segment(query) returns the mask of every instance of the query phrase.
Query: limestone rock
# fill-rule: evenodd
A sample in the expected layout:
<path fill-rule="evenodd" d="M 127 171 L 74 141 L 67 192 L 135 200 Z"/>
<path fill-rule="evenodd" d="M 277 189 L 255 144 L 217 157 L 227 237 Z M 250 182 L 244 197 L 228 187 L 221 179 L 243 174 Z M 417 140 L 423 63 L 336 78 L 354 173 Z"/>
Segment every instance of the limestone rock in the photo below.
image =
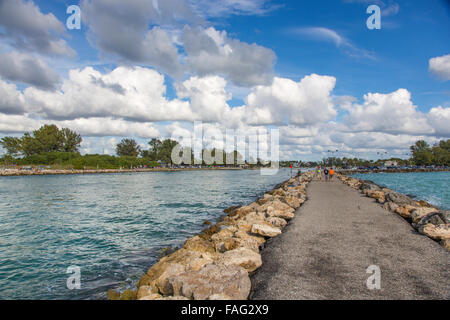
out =
<path fill-rule="evenodd" d="M 170 278 L 169 277 L 177 275 L 185 272 L 186 271 L 186 267 L 180 264 L 175 263 L 170 265 L 166 268 L 166 269 L 156 281 L 156 286 L 162 294 L 166 295 L 170 295 L 173 294 L 173 289 L 168 280 Z"/>
<path fill-rule="evenodd" d="M 449 224 L 450 222 L 450 211 L 446 210 L 441 210 L 440 212 L 439 210 L 439 215 L 442 220 L 447 224 Z"/>
<path fill-rule="evenodd" d="M 430 207 L 421 207 L 414 209 L 411 213 L 411 217 L 413 222 L 416 223 L 420 221 L 421 219 L 429 214 L 434 212 L 438 212 L 438 209 Z"/>
<path fill-rule="evenodd" d="M 384 206 L 384 209 L 394 212 L 395 212 L 395 211 L 399 206 L 396 204 L 392 202 L 385 202 L 383 208 Z"/>
<path fill-rule="evenodd" d="M 420 200 L 416 202 L 418 206 L 425 207 L 433 207 L 432 205 L 427 202 L 423 200 Z"/>
<path fill-rule="evenodd" d="M 187 267 L 187 270 L 192 270 L 197 271 L 201 269 L 205 266 L 214 262 L 213 258 L 208 256 L 201 256 L 203 257 L 194 260 L 189 263 Z"/>
<path fill-rule="evenodd" d="M 265 220 L 268 222 L 273 226 L 279 228 L 284 228 L 287 224 L 286 220 L 282 219 L 283 218 L 274 217 L 270 217 Z"/>
<path fill-rule="evenodd" d="M 107 299 L 110 300 L 120 300 L 120 292 L 116 290 L 112 289 L 109 289 L 107 292 Z"/>
<path fill-rule="evenodd" d="M 292 212 L 296 211 L 293 208 L 286 204 L 278 200 L 274 200 L 276 201 L 273 201 L 271 206 L 275 209 L 274 210 L 284 211 L 288 211 Z"/>
<path fill-rule="evenodd" d="M 419 228 L 419 232 L 426 235 L 431 238 L 435 240 L 445 240 L 450 239 L 450 224 L 447 224 L 436 226 L 430 223 L 429 223 L 425 225 L 424 225 Z"/>
<path fill-rule="evenodd" d="M 221 242 L 225 241 L 225 240 L 233 237 L 235 232 L 234 229 L 226 228 L 211 236 L 211 240 L 214 242 Z M 236 228 L 235 228 L 236 230 L 238 229 Z"/>
<path fill-rule="evenodd" d="M 244 247 L 259 253 L 259 248 L 263 243 L 264 245 L 265 241 L 264 237 L 251 235 L 244 231 L 237 231 L 235 235 L 240 247 Z"/>
<path fill-rule="evenodd" d="M 368 180 L 364 180 L 361 185 L 360 188 L 362 191 L 366 190 L 381 191 L 381 188 L 372 181 Z"/>
<path fill-rule="evenodd" d="M 286 211 L 274 210 L 276 211 L 272 211 L 269 213 L 268 214 L 269 217 L 274 217 L 281 218 L 286 220 L 290 220 L 294 218 L 294 213 L 292 212 Z"/>
<path fill-rule="evenodd" d="M 198 271 L 189 271 L 180 275 L 172 277 L 169 280 L 174 290 L 174 296 L 183 296 L 189 299 L 201 300 L 205 300 L 215 294 L 222 294 L 227 296 L 234 300 L 243 300 L 247 299 L 251 288 L 251 283 L 247 271 L 242 267 L 235 265 L 223 265 L 211 264 Z"/>
<path fill-rule="evenodd" d="M 170 265 L 175 263 L 180 264 L 186 266 L 193 261 L 197 259 L 203 257 L 201 252 L 192 251 L 182 248 L 169 255 L 162 258 L 153 266 L 147 271 L 146 275 L 144 275 L 139 283 L 139 286 L 146 285 L 153 285 L 156 281 L 165 271 Z"/>
<path fill-rule="evenodd" d="M 152 294 L 138 298 L 138 300 L 160 300 L 162 297 L 163 299 L 162 295 L 155 293 Z"/>
<path fill-rule="evenodd" d="M 206 240 L 201 238 L 198 236 L 194 236 L 186 241 L 183 247 L 184 248 L 191 251 L 203 252 L 207 252 L 214 253 L 215 251 L 214 247 L 212 243 Z"/>
<path fill-rule="evenodd" d="M 400 206 L 395 209 L 395 212 L 401 216 L 405 218 L 411 218 L 411 211 L 415 209 L 416 209 L 416 207 L 408 205 L 404 205 L 406 206 Z"/>
<path fill-rule="evenodd" d="M 169 296 L 167 297 L 163 297 L 155 299 L 156 300 L 191 300 L 187 298 L 182 296 Z"/>
<path fill-rule="evenodd" d="M 137 292 L 137 299 L 139 299 L 143 297 L 152 295 L 153 294 L 158 293 L 158 289 L 157 288 L 153 286 L 147 285 L 148 286 L 143 286 L 139 287 L 138 291 Z"/>
<path fill-rule="evenodd" d="M 255 211 L 255 209 L 253 207 L 249 206 L 244 206 L 234 211 L 233 215 L 237 215 L 241 217 L 242 217 L 251 212 Z"/>
<path fill-rule="evenodd" d="M 228 251 L 222 254 L 216 263 L 228 266 L 229 265 L 237 265 L 242 267 L 246 269 L 249 273 L 254 271 L 259 268 L 262 264 L 262 262 L 260 254 L 253 251 L 244 247 Z"/>
<path fill-rule="evenodd" d="M 230 300 L 232 299 L 228 296 L 224 294 L 214 294 L 210 296 L 209 295 L 208 300 Z"/>
<path fill-rule="evenodd" d="M 271 227 L 267 225 L 259 224 L 254 224 L 251 229 L 251 231 L 252 233 L 261 235 L 267 237 L 275 237 L 281 234 L 281 230 L 279 228 Z"/>
<path fill-rule="evenodd" d="M 368 196 L 375 199 L 380 203 L 384 203 L 385 201 L 385 195 L 383 191 L 373 191 L 371 190 L 368 192 Z"/>
<path fill-rule="evenodd" d="M 396 192 L 392 191 L 387 193 L 386 194 L 386 200 L 389 201 L 393 202 L 400 206 L 404 206 L 407 205 L 411 206 L 415 206 L 416 202 L 414 201 L 409 197 L 403 194 Z"/>
<path fill-rule="evenodd" d="M 295 209 L 299 208 L 301 204 L 298 198 L 291 196 L 287 196 L 285 199 L 286 204 L 287 204 L 291 207 Z"/>
<path fill-rule="evenodd" d="M 412 224 L 414 228 L 418 229 L 421 226 L 430 223 L 434 225 L 438 225 L 445 224 L 445 222 L 441 217 L 439 212 L 432 212 L 424 216 L 417 222 Z"/>
<path fill-rule="evenodd" d="M 446 249 L 449 251 L 450 251 L 450 239 L 444 239 L 446 240 L 441 240 L 440 244 Z"/>
<path fill-rule="evenodd" d="M 237 239 L 233 238 L 228 238 L 224 240 L 215 244 L 216 251 L 220 253 L 221 253 L 238 248 L 240 246 L 240 242 Z"/>

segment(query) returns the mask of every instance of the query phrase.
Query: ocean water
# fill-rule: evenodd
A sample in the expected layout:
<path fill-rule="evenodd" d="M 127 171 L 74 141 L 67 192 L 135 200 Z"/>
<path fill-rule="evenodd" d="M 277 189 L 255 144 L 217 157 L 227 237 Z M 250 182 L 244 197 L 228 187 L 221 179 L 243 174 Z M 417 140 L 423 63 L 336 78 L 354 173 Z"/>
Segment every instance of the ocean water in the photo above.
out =
<path fill-rule="evenodd" d="M 365 180 L 371 180 L 379 185 L 384 186 L 396 191 L 412 196 L 418 200 L 424 200 L 442 209 L 450 210 L 450 172 L 413 172 L 409 173 L 379 173 L 357 174 L 351 176 Z"/>
<path fill-rule="evenodd" d="M 223 214 L 223 210 L 229 206 L 246 204 L 254 200 L 264 192 L 290 177 L 290 169 L 281 169 L 276 176 L 261 176 L 259 170 L 171 172 L 54 176 L 0 177 L 0 299 L 104 299 L 109 288 L 123 289 L 133 287 L 135 283 L 158 258 L 162 248 L 180 245 L 188 238 L 205 228 L 203 222 L 207 219 L 213 222 Z M 66 283 L 71 274 L 66 271 L 71 266 L 78 266 L 81 272 L 81 289 L 68 290 Z"/>

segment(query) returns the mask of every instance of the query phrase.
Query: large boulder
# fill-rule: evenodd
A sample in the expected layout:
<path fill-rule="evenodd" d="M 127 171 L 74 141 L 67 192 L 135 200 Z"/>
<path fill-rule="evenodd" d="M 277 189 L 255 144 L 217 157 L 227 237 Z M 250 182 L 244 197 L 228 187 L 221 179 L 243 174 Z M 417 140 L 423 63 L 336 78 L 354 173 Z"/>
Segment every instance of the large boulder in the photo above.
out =
<path fill-rule="evenodd" d="M 225 228 L 223 229 L 217 233 L 211 236 L 211 239 L 214 243 L 221 242 L 225 241 L 227 239 L 232 238 L 237 230 L 234 230 L 237 228 Z"/>
<path fill-rule="evenodd" d="M 380 187 L 372 181 L 368 180 L 363 180 L 360 186 L 360 189 L 363 191 L 367 189 L 370 190 L 377 191 L 381 191 L 381 187 Z"/>
<path fill-rule="evenodd" d="M 153 286 L 148 285 L 139 287 L 137 293 L 137 299 L 139 299 L 146 296 L 150 296 L 153 294 L 154 294 L 158 293 L 158 289 L 154 286 Z"/>
<path fill-rule="evenodd" d="M 400 206 L 410 205 L 411 206 L 416 206 L 416 202 L 409 197 L 401 193 L 391 191 L 385 194 L 385 196 L 387 201 L 390 201 L 395 203 Z"/>
<path fill-rule="evenodd" d="M 202 254 L 202 257 L 192 260 L 187 266 L 186 270 L 192 270 L 197 271 L 201 269 L 205 266 L 209 264 L 214 262 L 214 260 L 216 257 L 216 255 L 206 254 Z"/>
<path fill-rule="evenodd" d="M 146 296 L 140 297 L 138 297 L 138 300 L 159 300 L 163 298 L 163 296 L 159 294 L 155 293 L 151 294 L 150 294 Z"/>
<path fill-rule="evenodd" d="M 251 206 L 244 206 L 230 212 L 229 215 L 230 216 L 240 216 L 240 217 L 244 216 L 249 213 L 255 211 L 255 209 Z"/>
<path fill-rule="evenodd" d="M 276 200 L 272 202 L 271 207 L 273 207 L 273 210 L 286 211 L 294 212 L 295 210 L 290 206 L 289 205 L 278 200 Z M 267 208 L 267 211 L 269 211 L 269 208 Z"/>
<path fill-rule="evenodd" d="M 213 253 L 215 252 L 215 249 L 212 243 L 198 236 L 194 236 L 186 241 L 183 247 L 184 248 L 188 250 L 193 251 L 204 253 L 204 252 Z"/>
<path fill-rule="evenodd" d="M 385 202 L 383 206 L 384 209 L 392 212 L 396 212 L 395 211 L 399 206 L 396 204 L 392 202 Z"/>
<path fill-rule="evenodd" d="M 174 296 L 183 296 L 189 299 L 204 300 L 215 294 L 222 294 L 227 296 L 234 300 L 243 300 L 247 299 L 251 288 L 251 283 L 247 271 L 242 267 L 235 265 L 225 265 L 211 264 L 198 271 L 190 271 L 170 278 L 169 281 L 174 290 Z"/>
<path fill-rule="evenodd" d="M 254 271 L 259 268 L 262 264 L 261 255 L 249 249 L 243 247 L 241 248 L 235 249 L 224 253 L 220 256 L 216 262 L 217 264 L 230 265 L 237 265 L 242 267 L 246 269 L 249 273 Z"/>
<path fill-rule="evenodd" d="M 424 217 L 434 212 L 438 213 L 438 209 L 430 207 L 420 207 L 413 210 L 412 210 L 411 214 L 411 218 L 414 224 L 418 222 Z"/>
<path fill-rule="evenodd" d="M 163 297 L 155 299 L 153 300 L 191 300 L 187 298 L 182 296 L 166 296 L 168 297 Z"/>
<path fill-rule="evenodd" d="M 450 223 L 450 211 L 448 210 L 440 210 L 439 213 L 440 218 L 447 224 Z"/>
<path fill-rule="evenodd" d="M 268 217 L 274 217 L 281 218 L 286 220 L 290 220 L 294 218 L 294 213 L 289 211 L 285 211 L 275 210 L 267 213 Z"/>
<path fill-rule="evenodd" d="M 369 197 L 376 199 L 378 202 L 383 204 L 385 201 L 385 193 L 382 191 L 369 189 L 365 189 L 367 190 L 364 190 L 366 195 Z"/>
<path fill-rule="evenodd" d="M 295 209 L 299 208 L 302 202 L 296 197 L 292 196 L 286 196 L 284 200 L 285 200 L 286 204 L 287 204 L 291 207 Z"/>
<path fill-rule="evenodd" d="M 222 253 L 231 250 L 235 249 L 241 246 L 241 244 L 239 240 L 233 237 L 230 238 L 222 240 L 224 241 L 217 242 L 215 243 L 215 247 L 217 252 Z"/>
<path fill-rule="evenodd" d="M 241 230 L 241 231 L 236 232 L 235 237 L 237 238 L 235 238 L 238 242 L 240 247 L 244 247 L 254 251 L 254 252 L 259 253 L 259 248 L 261 245 L 265 243 L 265 241 L 264 237 L 259 236 L 251 235 L 246 232 Z"/>
<path fill-rule="evenodd" d="M 259 224 L 254 224 L 251 229 L 251 233 L 256 234 L 258 234 L 265 237 L 275 237 L 281 234 L 281 230 L 278 228 L 272 227 L 267 225 Z"/>
<path fill-rule="evenodd" d="M 436 225 L 429 223 L 422 226 L 418 229 L 420 233 L 424 234 L 431 238 L 435 240 L 445 240 L 450 239 L 450 224 L 445 224 L 436 226 Z"/>
<path fill-rule="evenodd" d="M 156 280 L 161 276 L 170 265 L 174 264 L 180 264 L 184 266 L 188 266 L 191 262 L 197 259 L 202 258 L 203 253 L 196 251 L 192 251 L 182 248 L 169 255 L 164 257 L 161 259 L 147 271 L 146 275 L 143 276 L 139 283 L 139 287 L 143 285 L 155 285 Z"/>
<path fill-rule="evenodd" d="M 159 290 L 159 292 L 165 295 L 172 295 L 173 293 L 173 289 L 171 285 L 168 281 L 169 277 L 184 273 L 186 271 L 186 267 L 180 264 L 175 263 L 170 265 L 166 268 L 166 269 L 156 281 L 156 286 Z"/>
<path fill-rule="evenodd" d="M 284 228 L 287 224 L 286 220 L 283 219 L 278 217 L 269 217 L 265 220 L 273 226 L 279 228 Z"/>
<path fill-rule="evenodd" d="M 410 219 L 411 217 L 411 212 L 417 208 L 414 206 L 409 205 L 405 205 L 403 206 L 398 206 L 395 210 L 395 212 L 404 218 Z"/>
<path fill-rule="evenodd" d="M 232 299 L 228 296 L 224 294 L 214 294 L 210 296 L 209 296 L 207 300 L 230 300 Z"/>
<path fill-rule="evenodd" d="M 422 226 L 427 224 L 430 223 L 434 225 L 439 225 L 447 223 L 441 218 L 441 217 L 439 212 L 432 212 L 424 216 L 418 221 L 412 224 L 414 228 L 418 229 L 419 228 Z"/>
<path fill-rule="evenodd" d="M 440 244 L 446 249 L 449 251 L 450 251 L 450 239 L 443 239 L 445 240 L 441 240 Z"/>

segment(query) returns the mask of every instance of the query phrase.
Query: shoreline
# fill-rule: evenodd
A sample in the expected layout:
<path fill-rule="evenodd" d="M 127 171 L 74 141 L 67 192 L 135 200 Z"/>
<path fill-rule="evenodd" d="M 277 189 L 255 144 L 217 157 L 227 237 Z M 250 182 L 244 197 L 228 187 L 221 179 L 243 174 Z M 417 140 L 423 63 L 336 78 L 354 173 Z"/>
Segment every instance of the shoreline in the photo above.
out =
<path fill-rule="evenodd" d="M 135 173 L 158 172 L 168 172 L 191 171 L 199 171 L 206 170 L 204 171 L 215 170 L 257 170 L 261 168 L 257 168 L 219 167 L 213 168 L 160 168 L 138 169 L 93 169 L 79 170 L 57 169 L 50 169 L 34 171 L 20 170 L 16 169 L 2 170 L 0 172 L 0 177 L 5 176 L 32 176 L 55 175 L 77 175 L 100 174 L 129 173 Z"/>
<path fill-rule="evenodd" d="M 251 290 L 250 275 L 262 265 L 260 251 L 267 240 L 280 235 L 291 219 L 295 217 L 295 212 L 306 200 L 306 187 L 314 175 L 314 171 L 307 171 L 300 175 L 300 183 L 298 176 L 289 179 L 275 186 L 271 191 L 265 192 L 263 196 L 250 204 L 239 207 L 231 207 L 224 210 L 224 214 L 215 225 L 211 225 L 200 233 L 186 240 L 183 246 L 170 254 L 161 258 L 157 263 L 150 267 L 137 284 L 136 290 L 126 290 L 122 293 L 112 289 L 108 290 L 108 299 L 113 300 L 247 300 Z"/>

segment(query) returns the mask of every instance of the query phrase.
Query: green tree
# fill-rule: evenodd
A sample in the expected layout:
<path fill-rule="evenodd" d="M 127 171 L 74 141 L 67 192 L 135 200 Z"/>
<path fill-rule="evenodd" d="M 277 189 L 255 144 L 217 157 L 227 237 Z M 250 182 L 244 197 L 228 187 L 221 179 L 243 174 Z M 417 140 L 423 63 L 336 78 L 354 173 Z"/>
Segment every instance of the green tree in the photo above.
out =
<path fill-rule="evenodd" d="M 61 132 L 62 140 L 62 150 L 60 151 L 67 152 L 78 152 L 78 150 L 81 144 L 82 140 L 81 136 L 77 133 L 67 128 L 63 128 L 60 132 Z"/>
<path fill-rule="evenodd" d="M 178 142 L 174 140 L 168 139 L 162 141 L 159 152 L 158 153 L 158 160 L 160 160 L 163 162 L 167 163 L 172 164 L 172 159 L 171 157 L 173 148 L 178 145 Z"/>
<path fill-rule="evenodd" d="M 124 156 L 135 157 L 135 158 L 140 154 L 141 150 L 140 146 L 137 143 L 134 139 L 122 139 L 120 143 L 117 144 L 116 148 L 116 152 L 118 156 Z"/>
<path fill-rule="evenodd" d="M 20 138 L 14 137 L 5 137 L 1 139 L 0 140 L 0 145 L 6 150 L 7 154 L 13 157 L 17 156 L 22 151 L 21 140 Z"/>
<path fill-rule="evenodd" d="M 410 147 L 410 149 L 412 153 L 412 158 L 413 162 L 417 165 L 431 165 L 433 161 L 433 154 L 430 147 L 427 142 L 423 140 L 418 140 L 414 145 Z"/>
<path fill-rule="evenodd" d="M 158 153 L 159 153 L 161 149 L 162 143 L 163 142 L 158 139 L 154 138 L 152 138 L 150 142 L 148 144 L 150 145 L 150 149 L 148 150 L 144 150 L 141 152 L 141 156 L 151 161 L 155 161 L 159 160 L 158 157 Z"/>
<path fill-rule="evenodd" d="M 34 131 L 33 132 L 33 137 L 36 141 L 36 144 L 38 149 L 38 153 L 47 152 L 54 152 L 61 151 L 63 147 L 64 142 L 64 138 L 62 133 L 56 125 L 45 125 L 40 128 Z"/>
<path fill-rule="evenodd" d="M 445 165 L 450 165 L 450 139 L 445 141 L 444 140 L 440 141 L 437 145 L 433 146 L 431 150 L 432 151 L 433 159 L 433 164 L 444 166 Z"/>

